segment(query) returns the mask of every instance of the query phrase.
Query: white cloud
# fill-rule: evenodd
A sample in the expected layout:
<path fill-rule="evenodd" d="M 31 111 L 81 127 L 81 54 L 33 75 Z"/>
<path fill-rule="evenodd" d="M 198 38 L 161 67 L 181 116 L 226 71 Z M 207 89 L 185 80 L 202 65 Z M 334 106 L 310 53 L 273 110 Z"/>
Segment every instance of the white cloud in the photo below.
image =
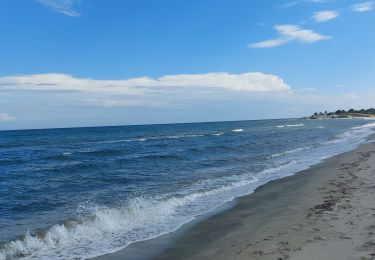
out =
<path fill-rule="evenodd" d="M 288 39 L 294 40 L 305 43 L 311 43 L 323 40 L 329 39 L 330 37 L 322 35 L 311 30 L 303 29 L 302 29 L 295 25 L 281 25 L 275 27 L 278 32 L 280 35 L 285 37 Z"/>
<path fill-rule="evenodd" d="M 249 45 L 249 47 L 256 48 L 267 48 L 279 46 L 285 44 L 290 41 L 288 39 L 284 39 L 278 38 L 280 39 L 276 39 L 268 40 L 252 44 Z"/>
<path fill-rule="evenodd" d="M 36 0 L 44 6 L 56 12 L 61 13 L 65 15 L 75 17 L 79 17 L 80 15 L 81 14 L 74 10 L 73 9 L 74 5 L 79 2 L 81 1 L 79 0 Z"/>
<path fill-rule="evenodd" d="M 15 120 L 15 117 L 12 116 L 7 113 L 4 113 L 0 112 L 0 121 L 8 121 Z"/>
<path fill-rule="evenodd" d="M 309 3 L 318 4 L 330 2 L 330 0 L 294 0 L 296 1 L 291 1 L 281 5 L 279 7 L 283 8 L 287 8 L 295 6 L 301 3 Z"/>
<path fill-rule="evenodd" d="M 121 80 L 99 80 L 78 78 L 65 74 L 41 74 L 0 77 L 0 89 L 14 90 L 18 89 L 40 91 L 76 91 L 93 92 L 116 93 L 130 95 L 144 95 L 148 92 L 156 91 L 161 92 L 180 89 L 189 89 L 193 91 L 196 89 L 205 89 L 209 88 L 230 90 L 234 91 L 255 92 L 283 91 L 291 89 L 280 77 L 274 75 L 257 72 L 250 72 L 241 74 L 217 73 L 195 74 L 189 74 L 169 75 L 156 78 L 146 77 L 132 78 Z"/>
<path fill-rule="evenodd" d="M 322 11 L 316 12 L 314 13 L 312 18 L 316 21 L 314 22 L 324 22 L 332 20 L 338 17 L 339 15 L 340 14 L 336 11 L 328 10 L 324 10 L 326 11 Z"/>
<path fill-rule="evenodd" d="M 331 1 L 329 0 L 305 0 L 305 2 L 316 3 L 327 3 Z"/>
<path fill-rule="evenodd" d="M 374 3 L 372 2 L 363 2 L 365 3 L 360 3 L 356 4 L 351 7 L 352 11 L 357 12 L 364 12 L 371 11 L 373 8 Z"/>
<path fill-rule="evenodd" d="M 154 108 L 167 106 L 166 102 L 154 101 L 150 100 L 144 101 L 146 100 L 138 100 L 120 99 L 107 99 L 103 100 L 99 100 L 99 104 L 102 106 L 107 107 L 124 107 L 122 106 L 131 107 L 154 107 Z M 98 104 L 97 102 L 96 105 Z"/>
<path fill-rule="evenodd" d="M 289 42 L 296 41 L 302 43 L 308 43 L 306 44 L 317 42 L 323 40 L 329 39 L 331 37 L 322 35 L 311 30 L 303 29 L 298 26 L 294 25 L 278 25 L 273 28 L 279 33 L 279 38 L 264 41 L 248 45 L 252 48 L 263 48 L 280 46 Z"/>

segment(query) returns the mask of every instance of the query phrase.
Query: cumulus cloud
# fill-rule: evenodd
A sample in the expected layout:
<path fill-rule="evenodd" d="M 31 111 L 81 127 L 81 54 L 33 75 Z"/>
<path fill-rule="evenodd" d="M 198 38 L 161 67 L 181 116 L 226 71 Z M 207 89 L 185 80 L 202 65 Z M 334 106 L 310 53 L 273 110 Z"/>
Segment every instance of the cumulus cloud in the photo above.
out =
<path fill-rule="evenodd" d="M 79 17 L 80 15 L 81 14 L 74 10 L 73 9 L 74 5 L 81 1 L 79 0 L 37 0 L 39 3 L 53 11 L 69 16 L 75 17 Z"/>
<path fill-rule="evenodd" d="M 308 44 L 328 39 L 331 37 L 322 35 L 311 30 L 303 29 L 296 25 L 278 25 L 273 28 L 279 33 L 279 38 L 264 41 L 248 45 L 252 48 L 261 48 L 274 47 L 282 45 L 291 42 L 295 41 Z"/>
<path fill-rule="evenodd" d="M 74 91 L 97 92 L 116 93 L 130 95 L 145 95 L 151 91 L 157 91 L 162 92 L 166 90 L 189 89 L 193 91 L 197 89 L 222 89 L 234 91 L 253 92 L 258 92 L 281 91 L 290 90 L 290 88 L 279 76 L 257 72 L 252 72 L 240 74 L 232 74 L 224 73 L 188 74 L 168 75 L 157 78 L 146 77 L 132 78 L 121 80 L 101 80 L 78 78 L 65 74 L 40 74 L 0 77 L 0 89 L 14 90 L 16 89 L 40 91 Z"/>
<path fill-rule="evenodd" d="M 373 8 L 374 3 L 372 2 L 363 2 L 365 3 L 360 3 L 356 4 L 351 7 L 352 11 L 357 12 L 367 12 L 372 10 Z"/>
<path fill-rule="evenodd" d="M 339 15 L 340 14 L 336 11 L 330 10 L 327 10 L 323 11 L 315 12 L 312 17 L 315 21 L 316 22 L 321 23 L 319 22 L 324 22 L 332 20 L 338 17 Z"/>
<path fill-rule="evenodd" d="M 15 120 L 15 117 L 12 116 L 7 113 L 0 112 L 0 121 L 8 121 Z"/>

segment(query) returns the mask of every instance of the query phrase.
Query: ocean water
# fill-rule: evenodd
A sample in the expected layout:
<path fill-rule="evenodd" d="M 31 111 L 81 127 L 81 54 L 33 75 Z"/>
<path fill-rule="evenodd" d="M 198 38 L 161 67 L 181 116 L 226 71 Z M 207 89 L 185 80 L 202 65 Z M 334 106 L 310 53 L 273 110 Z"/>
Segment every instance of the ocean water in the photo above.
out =
<path fill-rule="evenodd" d="M 294 174 L 329 157 L 352 149 L 364 142 L 369 134 L 373 133 L 374 121 L 361 119 L 314 120 L 290 119 L 186 124 L 36 130 L 0 131 L 0 259 L 66 259 L 94 257 L 119 250 L 134 242 L 153 238 L 176 230 L 199 215 L 206 213 L 239 196 L 252 193 L 257 187 L 271 180 Z"/>

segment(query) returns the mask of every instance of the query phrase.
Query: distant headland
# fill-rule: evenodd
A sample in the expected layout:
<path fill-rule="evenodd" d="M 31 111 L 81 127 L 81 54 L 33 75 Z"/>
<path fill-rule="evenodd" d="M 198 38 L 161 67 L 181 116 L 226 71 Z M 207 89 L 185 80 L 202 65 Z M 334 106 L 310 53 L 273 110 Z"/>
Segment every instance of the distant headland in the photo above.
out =
<path fill-rule="evenodd" d="M 374 107 L 369 109 L 359 109 L 361 110 L 349 109 L 348 111 L 344 110 L 338 110 L 334 112 L 326 112 L 328 111 L 322 112 L 316 112 L 312 115 L 306 118 L 313 119 L 324 119 L 343 118 L 349 118 L 364 117 L 375 118 L 375 111 Z"/>

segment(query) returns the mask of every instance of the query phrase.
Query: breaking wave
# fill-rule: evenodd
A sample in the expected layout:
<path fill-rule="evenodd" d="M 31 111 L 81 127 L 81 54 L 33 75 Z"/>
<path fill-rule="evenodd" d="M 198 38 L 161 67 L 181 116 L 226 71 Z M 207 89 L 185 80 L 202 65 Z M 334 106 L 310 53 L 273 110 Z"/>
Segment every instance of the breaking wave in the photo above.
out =
<path fill-rule="evenodd" d="M 292 127 L 302 127 L 305 125 L 303 124 L 288 124 L 284 125 L 280 125 L 276 126 L 277 128 Z"/>

